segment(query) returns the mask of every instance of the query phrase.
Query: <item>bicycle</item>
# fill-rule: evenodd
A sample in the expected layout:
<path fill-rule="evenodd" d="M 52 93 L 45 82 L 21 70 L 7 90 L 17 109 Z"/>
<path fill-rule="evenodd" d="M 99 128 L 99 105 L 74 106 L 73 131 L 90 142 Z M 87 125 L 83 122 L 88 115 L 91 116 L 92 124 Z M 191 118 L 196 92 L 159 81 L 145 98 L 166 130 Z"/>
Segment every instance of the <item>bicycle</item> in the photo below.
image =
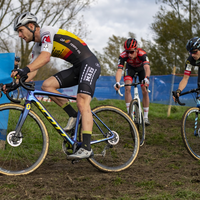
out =
<path fill-rule="evenodd" d="M 141 107 L 141 103 L 139 95 L 138 88 L 137 86 L 141 84 L 140 82 L 137 82 L 137 77 L 138 73 L 136 72 L 134 75 L 133 80 L 135 81 L 130 84 L 124 84 L 120 85 L 120 88 L 128 86 L 134 86 L 134 96 L 130 103 L 129 110 L 129 115 L 136 125 L 139 133 L 140 141 L 140 145 L 141 147 L 144 143 L 145 139 L 145 124 L 143 116 L 142 108 Z M 122 95 L 120 90 L 119 88 L 118 92 L 120 96 L 124 96 Z M 146 90 L 149 92 L 151 92 L 148 89 Z"/>
<path fill-rule="evenodd" d="M 43 162 L 47 156 L 49 145 L 49 138 L 46 126 L 41 118 L 31 108 L 33 103 L 34 104 L 60 135 L 63 139 L 62 149 L 66 155 L 67 159 L 70 154 L 75 152 L 81 145 L 81 120 L 81 116 L 79 110 L 75 127 L 71 132 L 65 132 L 61 126 L 53 117 L 37 98 L 36 95 L 54 96 L 74 100 L 77 98 L 62 94 L 58 94 L 39 90 L 35 90 L 33 82 L 26 83 L 20 78 L 20 85 L 28 92 L 24 103 L 20 104 L 21 102 L 10 97 L 8 92 L 14 89 L 9 87 L 6 95 L 13 103 L 9 103 L 0 105 L 0 116 L 4 116 L 3 121 L 1 119 L 0 126 L 7 130 L 5 149 L 0 149 L 0 173 L 7 175 L 26 175 L 36 170 Z M 87 159 L 92 165 L 101 171 L 108 172 L 116 172 L 128 169 L 135 160 L 139 151 L 139 137 L 137 129 L 135 125 L 127 114 L 118 108 L 113 106 L 100 106 L 93 109 L 92 112 L 94 125 L 91 143 L 94 154 L 94 156 Z M 79 160 L 72 160 L 72 163 L 76 163 Z M 3 83 L 0 86 L 0 91 L 2 91 Z M 6 121 L 8 118 L 8 124 L 6 127 Z"/>
<path fill-rule="evenodd" d="M 200 150 L 199 146 L 200 142 L 200 122 L 198 118 L 200 115 L 200 88 L 195 88 L 197 89 L 193 89 L 186 92 L 180 93 L 180 96 L 187 95 L 185 94 L 195 93 L 195 99 L 197 103 L 197 106 L 188 108 L 184 113 L 182 117 L 181 124 L 181 133 L 184 144 L 186 148 L 190 155 L 196 159 L 200 160 Z M 176 92 L 174 90 L 172 93 L 178 103 L 182 106 L 186 104 L 181 102 L 180 101 L 179 97 L 176 96 Z"/>

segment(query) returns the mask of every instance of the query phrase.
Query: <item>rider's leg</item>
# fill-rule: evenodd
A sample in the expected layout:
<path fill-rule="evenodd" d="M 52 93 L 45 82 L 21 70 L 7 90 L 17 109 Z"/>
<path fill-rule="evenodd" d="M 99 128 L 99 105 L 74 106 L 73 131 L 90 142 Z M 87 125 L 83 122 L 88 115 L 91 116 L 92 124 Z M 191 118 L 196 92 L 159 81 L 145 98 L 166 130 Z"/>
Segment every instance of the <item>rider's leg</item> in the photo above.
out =
<path fill-rule="evenodd" d="M 82 145 L 81 147 L 89 151 L 91 150 L 91 148 L 90 144 L 92 131 L 93 123 L 93 119 L 90 106 L 91 98 L 91 96 L 82 93 L 78 93 L 77 96 L 77 106 L 81 114 L 82 120 L 82 131 L 81 129 L 83 136 L 83 140 Z"/>
<path fill-rule="evenodd" d="M 125 99 L 127 111 L 127 113 L 129 113 L 129 109 L 130 103 L 132 99 L 131 90 L 131 86 L 126 86 L 125 89 Z M 130 84 L 133 82 L 130 80 L 125 80 L 125 84 Z"/>
<path fill-rule="evenodd" d="M 145 121 L 149 122 L 148 121 L 149 106 L 149 95 L 147 90 L 145 86 L 144 85 L 140 88 L 142 89 L 143 99 L 143 105 L 144 117 Z M 151 123 L 147 123 L 148 125 Z"/>
<path fill-rule="evenodd" d="M 50 96 L 51 99 L 58 105 L 63 108 L 64 111 L 68 114 L 70 118 L 69 118 L 67 126 L 64 129 L 65 131 L 69 130 L 74 127 L 76 120 L 77 113 L 72 107 L 67 99 L 63 98 Z M 53 76 L 44 81 L 41 88 L 42 88 L 42 90 L 59 94 L 61 94 L 57 89 L 61 88 L 60 87 L 60 86 L 57 79 Z"/>

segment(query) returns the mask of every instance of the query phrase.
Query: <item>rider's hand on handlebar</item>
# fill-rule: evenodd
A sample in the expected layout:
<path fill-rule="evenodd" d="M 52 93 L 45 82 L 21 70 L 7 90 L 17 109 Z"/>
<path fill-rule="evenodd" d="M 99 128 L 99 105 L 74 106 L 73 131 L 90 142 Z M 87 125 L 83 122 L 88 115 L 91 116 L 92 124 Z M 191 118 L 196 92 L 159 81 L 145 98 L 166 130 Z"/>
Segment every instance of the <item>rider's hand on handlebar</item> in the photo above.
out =
<path fill-rule="evenodd" d="M 120 87 L 120 83 L 118 82 L 117 81 L 114 85 L 115 90 L 118 91 Z"/>
<path fill-rule="evenodd" d="M 173 98 L 174 102 L 177 102 L 177 100 L 179 97 L 181 93 L 181 90 L 179 89 L 177 89 L 176 92 L 173 92 Z"/>
<path fill-rule="evenodd" d="M 13 91 L 11 90 L 14 90 L 18 88 L 18 84 L 14 82 L 11 82 L 11 83 L 3 85 L 3 89 L 2 87 L 4 93 L 7 94 L 5 93 L 9 90 Z"/>
<path fill-rule="evenodd" d="M 30 72 L 30 69 L 26 66 L 25 68 L 21 69 L 17 69 L 12 71 L 11 77 L 15 78 L 13 77 L 18 76 L 20 77 L 17 77 L 17 78 L 25 76 Z"/>
<path fill-rule="evenodd" d="M 148 87 L 150 82 L 148 77 L 145 77 L 143 81 L 143 84 L 147 87 Z"/>

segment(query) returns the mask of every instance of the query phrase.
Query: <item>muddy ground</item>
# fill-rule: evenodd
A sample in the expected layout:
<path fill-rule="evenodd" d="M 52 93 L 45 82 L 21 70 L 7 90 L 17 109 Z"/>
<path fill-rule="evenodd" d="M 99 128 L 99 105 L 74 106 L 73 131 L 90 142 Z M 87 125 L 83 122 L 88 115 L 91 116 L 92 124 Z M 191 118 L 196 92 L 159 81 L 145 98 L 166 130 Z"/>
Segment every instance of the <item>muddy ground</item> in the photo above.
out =
<path fill-rule="evenodd" d="M 94 168 L 90 163 L 85 160 L 73 165 L 65 159 L 65 155 L 61 152 L 56 155 L 49 155 L 39 169 L 29 175 L 13 177 L 2 175 L 0 177 L 0 199 L 4 200 L 16 199 L 25 200 L 29 199 L 44 200 L 51 199 L 55 200 L 70 199 L 92 200 L 103 199 L 104 200 L 117 199 L 200 199 L 200 162 L 191 157 L 184 146 L 181 138 L 180 127 L 180 120 L 160 119 L 151 119 L 151 126 L 147 127 L 146 143 L 140 149 L 139 154 L 136 160 L 130 168 L 124 171 L 117 173 L 103 173 Z"/>

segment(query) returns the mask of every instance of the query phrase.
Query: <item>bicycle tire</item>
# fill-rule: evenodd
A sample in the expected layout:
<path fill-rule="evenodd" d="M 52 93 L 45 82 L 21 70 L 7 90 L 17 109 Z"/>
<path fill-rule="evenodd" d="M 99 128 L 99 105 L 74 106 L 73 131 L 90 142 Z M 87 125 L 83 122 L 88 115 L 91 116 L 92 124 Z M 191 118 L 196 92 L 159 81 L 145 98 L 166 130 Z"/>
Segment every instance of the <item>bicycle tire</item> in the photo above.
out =
<path fill-rule="evenodd" d="M 21 132 L 23 136 L 22 138 L 16 138 L 16 141 L 11 140 L 13 134 L 21 113 L 23 112 L 24 106 L 17 104 L 7 103 L 9 104 L 4 104 L 0 105 L 0 118 L 1 116 L 0 124 L 1 130 L 5 130 L 6 138 L 4 147 L 0 149 L 0 173 L 7 175 L 25 175 L 30 173 L 36 170 L 43 162 L 47 154 L 49 145 L 49 138 L 46 127 L 41 119 L 34 111 L 30 110 L 28 115 L 21 129 Z"/>
<path fill-rule="evenodd" d="M 181 132 L 183 141 L 186 148 L 190 155 L 194 158 L 198 160 L 200 160 L 200 147 L 199 149 L 200 143 L 200 120 L 198 119 L 198 115 L 200 115 L 200 113 L 199 108 L 195 107 L 190 107 L 192 108 L 187 109 L 183 115 L 181 125 Z M 196 127 L 196 128 L 193 127 L 197 126 Z"/>
<path fill-rule="evenodd" d="M 119 141 L 115 140 L 109 141 L 117 144 L 110 145 L 107 141 L 96 143 L 91 146 L 94 153 L 93 157 L 88 159 L 91 164 L 101 171 L 108 172 L 118 172 L 126 169 L 131 166 L 131 165 L 135 160 L 138 154 L 140 145 L 138 132 L 136 127 L 129 116 L 124 112 L 118 108 L 111 106 L 99 106 L 92 110 L 103 122 L 107 124 L 111 131 L 118 135 Z M 109 134 L 109 130 L 105 127 L 99 122 L 97 126 L 94 122 L 93 129 L 93 133 L 91 137 L 91 141 L 98 140 L 107 136 L 102 137 L 102 134 L 98 127 L 99 126 L 103 131 Z M 93 115 L 93 119 L 97 122 L 97 118 Z"/>
<path fill-rule="evenodd" d="M 138 100 L 136 99 L 132 99 L 130 103 L 129 110 L 129 115 L 136 125 L 137 128 L 139 133 L 140 141 L 140 145 L 141 147 L 144 143 L 145 139 L 145 124 L 143 116 L 143 114 L 141 111 L 141 123 L 140 120 L 139 107 Z"/>

